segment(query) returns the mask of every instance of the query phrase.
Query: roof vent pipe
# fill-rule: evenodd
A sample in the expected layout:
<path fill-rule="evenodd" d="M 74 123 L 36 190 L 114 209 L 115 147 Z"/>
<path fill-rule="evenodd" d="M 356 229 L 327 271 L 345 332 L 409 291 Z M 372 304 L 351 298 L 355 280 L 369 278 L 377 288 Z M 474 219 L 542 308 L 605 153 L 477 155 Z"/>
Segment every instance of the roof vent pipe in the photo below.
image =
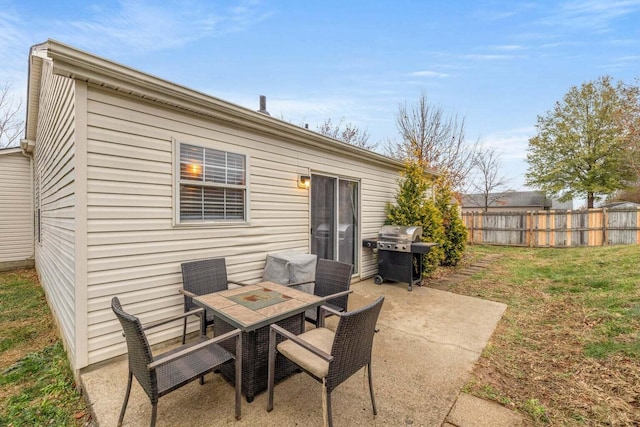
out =
<path fill-rule="evenodd" d="M 260 109 L 257 111 L 260 113 L 271 116 L 270 115 L 270 114 L 266 109 L 266 96 L 262 95 L 260 95 Z"/>

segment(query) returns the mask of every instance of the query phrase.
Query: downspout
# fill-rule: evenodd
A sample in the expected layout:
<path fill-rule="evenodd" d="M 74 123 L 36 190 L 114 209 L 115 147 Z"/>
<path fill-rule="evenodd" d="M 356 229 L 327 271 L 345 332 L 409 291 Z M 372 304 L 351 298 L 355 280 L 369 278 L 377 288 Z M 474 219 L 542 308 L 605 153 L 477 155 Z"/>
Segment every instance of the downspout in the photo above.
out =
<path fill-rule="evenodd" d="M 30 47 L 28 56 L 27 89 L 27 95 L 25 115 L 25 120 L 24 139 L 20 139 L 20 145 L 22 152 L 22 154 L 28 157 L 33 161 L 34 160 L 35 144 L 35 140 L 29 139 L 28 130 L 28 126 L 30 102 L 29 102 L 31 90 L 31 86 L 32 58 L 37 50 L 42 48 L 45 43 L 37 44 Z"/>
<path fill-rule="evenodd" d="M 31 192 L 30 203 L 30 211 L 32 212 L 33 250 L 31 257 L 35 267 L 35 249 L 37 235 L 36 224 L 35 199 L 35 190 L 34 167 L 34 157 L 35 141 L 25 139 L 21 139 L 20 142 L 21 154 L 29 159 Z"/>
<path fill-rule="evenodd" d="M 35 145 L 35 140 L 28 139 L 27 131 L 27 124 L 29 108 L 29 99 L 31 80 L 31 55 L 36 46 L 36 44 L 29 49 L 27 83 L 27 97 L 25 113 L 25 120 L 24 139 L 20 139 L 21 154 L 29 159 L 31 184 L 31 204 L 30 209 L 32 213 L 33 241 L 33 250 L 32 257 L 35 265 L 36 225 L 35 198 L 34 159 Z"/>

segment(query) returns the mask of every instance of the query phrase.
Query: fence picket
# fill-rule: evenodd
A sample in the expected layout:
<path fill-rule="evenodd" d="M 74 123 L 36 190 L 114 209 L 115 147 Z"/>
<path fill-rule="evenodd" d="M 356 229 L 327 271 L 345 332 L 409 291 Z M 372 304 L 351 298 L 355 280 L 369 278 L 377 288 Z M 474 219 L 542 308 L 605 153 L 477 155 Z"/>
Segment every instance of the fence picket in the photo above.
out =
<path fill-rule="evenodd" d="M 575 211 L 565 211 L 487 212 L 478 211 L 462 213 L 462 218 L 468 233 L 468 242 L 479 244 L 494 244 L 512 246 L 548 247 L 593 246 L 631 244 L 640 244 L 640 208 L 608 209 L 600 208 Z"/>

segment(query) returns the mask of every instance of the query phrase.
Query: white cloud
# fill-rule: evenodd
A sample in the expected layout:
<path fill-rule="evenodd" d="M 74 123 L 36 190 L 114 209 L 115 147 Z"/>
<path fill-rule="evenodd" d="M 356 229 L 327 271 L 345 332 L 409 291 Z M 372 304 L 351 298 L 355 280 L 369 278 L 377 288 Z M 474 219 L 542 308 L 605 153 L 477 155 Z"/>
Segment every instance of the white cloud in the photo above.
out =
<path fill-rule="evenodd" d="M 28 39 L 22 30 L 24 24 L 17 15 L 13 14 L 10 10 L 6 9 L 0 11 L 0 65 L 0 87 L 4 87 L 7 83 L 9 86 L 8 96 L 14 106 L 20 105 L 20 111 L 19 116 L 24 117 L 27 80 L 26 76 L 28 52 L 28 46 L 24 46 L 24 40 Z"/>
<path fill-rule="evenodd" d="M 479 60 L 483 61 L 502 60 L 508 60 L 518 58 L 520 57 L 515 55 L 495 54 L 468 54 L 466 55 L 462 55 L 463 60 L 464 59 Z"/>
<path fill-rule="evenodd" d="M 256 23 L 268 18 L 269 13 L 261 10 L 258 3 L 249 1 L 242 1 L 223 8 L 218 7 L 206 2 L 192 2 L 188 7 L 144 1 L 121 0 L 113 10 L 106 6 L 95 6 L 91 8 L 92 15 L 87 19 L 68 22 L 62 21 L 55 23 L 59 34 L 66 38 L 74 40 L 74 44 L 84 46 L 89 49 L 98 50 L 108 55 L 113 55 L 112 50 L 121 50 L 123 46 L 140 51 L 155 51 L 176 48 L 199 39 L 245 30 Z"/>
<path fill-rule="evenodd" d="M 423 70 L 425 71 L 418 71 L 410 73 L 409 74 L 410 76 L 417 77 L 429 77 L 444 78 L 449 77 L 449 74 L 433 71 L 427 70 Z"/>
<path fill-rule="evenodd" d="M 629 56 L 624 56 L 617 58 L 618 61 L 623 62 L 633 62 L 640 61 L 640 55 L 627 55 Z"/>
<path fill-rule="evenodd" d="M 502 51 L 515 51 L 524 50 L 525 48 L 524 46 L 520 45 L 493 45 L 495 46 L 490 46 L 491 49 Z"/>
<path fill-rule="evenodd" d="M 289 115 L 302 117 L 333 116 L 337 114 L 342 114 L 353 109 L 353 104 L 351 100 L 342 98 L 327 98 L 323 99 L 319 98 L 313 99 L 303 100 L 291 98 L 275 98 L 270 103 L 274 111 L 280 111 L 285 116 Z"/>
<path fill-rule="evenodd" d="M 637 69 L 640 64 L 640 55 L 630 55 L 612 58 L 610 62 L 603 64 L 599 66 L 600 69 L 607 70 L 607 72 L 613 72 L 624 69 L 633 68 Z"/>
<path fill-rule="evenodd" d="M 495 2 L 497 9 L 491 9 L 489 4 L 481 4 L 481 7 L 472 14 L 478 19 L 482 21 L 496 21 L 510 19 L 518 15 L 526 14 L 532 9 L 536 7 L 535 2 Z"/>
<path fill-rule="evenodd" d="M 486 136 L 481 138 L 482 147 L 495 149 L 499 156 L 500 172 L 508 181 L 506 187 L 510 189 L 519 191 L 524 190 L 531 190 L 525 186 L 525 175 L 528 165 L 526 161 L 526 156 L 528 145 L 528 140 L 535 135 L 535 127 L 531 126 L 504 130 L 492 133 Z"/>
<path fill-rule="evenodd" d="M 584 30 L 598 33 L 607 32 L 611 30 L 612 21 L 624 16 L 640 13 L 640 0 L 578 0 L 566 2 L 561 4 L 556 13 L 552 14 L 541 20 L 542 24 L 555 27 L 563 27 L 575 30 Z"/>
<path fill-rule="evenodd" d="M 26 37 L 22 30 L 23 24 L 18 16 L 8 11 L 4 11 L 0 10 L 0 62 L 2 65 L 2 72 L 4 79 L 15 80 L 18 76 L 17 70 L 26 68 L 27 60 L 28 50 L 22 51 L 23 41 Z"/>
<path fill-rule="evenodd" d="M 524 127 L 520 128 L 510 129 L 492 133 L 482 138 L 483 145 L 494 148 L 498 151 L 502 153 L 505 159 L 525 159 L 528 146 L 528 140 L 535 135 L 535 127 Z"/>
<path fill-rule="evenodd" d="M 330 117 L 348 117 L 349 122 L 353 120 L 352 117 L 358 109 L 353 99 L 346 97 L 308 97 L 304 99 L 284 96 L 267 96 L 267 110 L 271 116 L 277 118 L 297 124 L 301 124 L 304 121 L 308 122 L 321 121 Z M 245 93 L 233 92 L 217 92 L 214 96 L 251 110 L 259 110 L 259 95 L 252 96 Z"/>

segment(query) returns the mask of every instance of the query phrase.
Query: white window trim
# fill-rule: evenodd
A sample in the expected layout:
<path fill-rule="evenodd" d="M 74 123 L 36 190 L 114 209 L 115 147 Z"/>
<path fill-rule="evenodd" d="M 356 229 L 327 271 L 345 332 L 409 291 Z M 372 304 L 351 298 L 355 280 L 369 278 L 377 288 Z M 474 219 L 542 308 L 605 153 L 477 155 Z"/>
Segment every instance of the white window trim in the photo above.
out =
<path fill-rule="evenodd" d="M 240 151 L 229 150 L 218 147 L 211 147 L 200 143 L 178 140 L 172 137 L 172 159 L 173 163 L 172 174 L 172 198 L 173 216 L 172 221 L 174 227 L 200 228 L 207 227 L 222 227 L 245 226 L 250 223 L 250 189 L 251 185 L 250 178 L 250 155 Z M 185 144 L 208 149 L 213 149 L 241 155 L 245 156 L 245 193 L 244 208 L 245 216 L 244 220 L 207 220 L 182 222 L 180 218 L 180 187 L 181 183 L 180 174 L 180 144 Z M 224 187 L 227 185 L 218 185 L 218 187 Z M 236 188 L 236 186 L 226 186 L 232 188 Z"/>

